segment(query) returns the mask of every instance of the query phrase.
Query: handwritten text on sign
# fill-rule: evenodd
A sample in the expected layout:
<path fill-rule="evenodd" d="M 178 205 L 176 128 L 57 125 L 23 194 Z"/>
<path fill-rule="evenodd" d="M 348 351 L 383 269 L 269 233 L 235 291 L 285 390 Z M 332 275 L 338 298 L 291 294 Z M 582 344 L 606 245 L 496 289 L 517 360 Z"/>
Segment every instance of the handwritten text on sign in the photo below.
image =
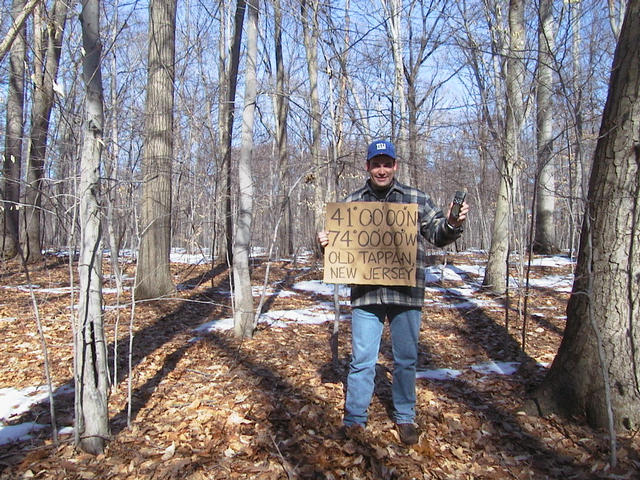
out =
<path fill-rule="evenodd" d="M 329 233 L 329 243 L 325 250 L 324 273 L 324 281 L 328 283 L 381 285 L 415 285 L 418 232 L 418 221 L 417 204 L 404 204 L 380 202 L 351 202 L 349 203 L 328 203 L 327 208 L 326 228 Z"/>

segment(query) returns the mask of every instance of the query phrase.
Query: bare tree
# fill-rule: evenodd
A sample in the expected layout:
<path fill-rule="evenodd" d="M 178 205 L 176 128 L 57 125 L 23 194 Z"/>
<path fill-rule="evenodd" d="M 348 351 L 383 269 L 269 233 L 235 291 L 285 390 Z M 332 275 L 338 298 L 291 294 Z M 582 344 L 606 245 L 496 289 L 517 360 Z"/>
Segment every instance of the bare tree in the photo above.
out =
<path fill-rule="evenodd" d="M 496 201 L 495 213 L 488 261 L 483 281 L 483 285 L 496 293 L 505 293 L 507 285 L 507 262 L 509 251 L 510 216 L 513 208 L 513 189 L 519 178 L 521 168 L 520 161 L 520 133 L 524 116 L 523 87 L 525 69 L 524 64 L 525 31 L 524 26 L 524 0 L 509 0 L 509 50 L 507 62 L 506 85 L 505 139 L 500 170 L 500 183 Z"/>
<path fill-rule="evenodd" d="M 640 311 L 638 299 L 638 280 L 640 273 L 640 256 L 637 250 L 640 243 L 640 192 L 638 188 L 639 163 L 638 134 L 640 123 L 640 3 L 630 1 L 621 31 L 611 71 L 608 96 L 604 111 L 589 184 L 588 206 L 584 216 L 578 261 L 572 293 L 567 308 L 567 323 L 562 342 L 550 370 L 535 395 L 538 407 L 543 413 L 558 412 L 568 415 L 584 415 L 593 427 L 612 427 L 619 431 L 637 430 L 640 420 L 640 392 L 638 385 L 640 335 L 637 328 Z"/>
<path fill-rule="evenodd" d="M 231 160 L 234 118 L 235 114 L 235 101 L 242 35 L 246 4 L 246 0 L 237 0 L 235 13 L 233 39 L 228 53 L 225 44 L 221 36 L 220 55 L 220 65 L 219 70 L 222 79 L 222 83 L 219 112 L 220 142 L 224 151 L 222 163 L 224 179 L 223 193 L 224 197 L 224 206 L 222 210 L 222 216 L 224 220 L 226 244 L 223 252 L 232 262 L 233 250 L 233 226 L 231 197 L 232 199 L 232 177 Z"/>
<path fill-rule="evenodd" d="M 312 212 L 313 210 L 315 231 L 320 231 L 323 227 L 324 220 L 325 192 L 326 187 L 320 174 L 322 167 L 321 150 L 321 113 L 319 96 L 318 73 L 318 51 L 319 29 L 318 18 L 319 0 L 301 0 L 300 4 L 303 33 L 303 40 L 305 49 L 307 70 L 309 82 L 309 87 L 311 127 L 311 137 L 310 154 L 312 163 L 315 167 L 313 198 Z M 316 249 L 316 254 L 321 255 L 317 242 L 312 243 Z"/>
<path fill-rule="evenodd" d="M 391 135 L 397 147 L 397 155 L 406 161 L 400 162 L 400 175 L 406 182 L 409 177 L 409 163 L 412 159 L 406 157 L 407 153 L 406 142 L 407 144 L 407 105 L 405 87 L 404 64 L 404 59 L 402 53 L 403 48 L 401 39 L 402 17 L 402 4 L 401 0 L 381 0 L 385 12 L 386 18 L 385 25 L 394 63 L 394 82 L 393 99 L 394 111 L 396 110 L 395 106 L 397 101 L 397 110 L 392 117 L 391 127 L 392 131 Z"/>
<path fill-rule="evenodd" d="M 176 0 L 163 1 L 159 0 L 152 0 L 149 5 L 148 75 L 145 124 L 145 150 L 143 160 L 143 185 L 142 195 L 141 236 L 136 289 L 136 299 L 157 298 L 171 293 L 175 290 L 170 269 L 172 187 L 171 182 L 174 137 L 173 126 L 175 57 L 175 30 Z"/>
<path fill-rule="evenodd" d="M 238 171 L 239 194 L 234 243 L 234 260 L 233 265 L 235 300 L 234 323 L 234 332 L 237 337 L 251 337 L 255 328 L 254 321 L 254 310 L 249 265 L 253 210 L 253 199 L 254 187 L 251 168 L 253 145 L 253 131 L 256 101 L 257 82 L 256 77 L 259 0 L 249 0 L 247 4 L 248 8 L 247 33 L 247 54 L 246 58 L 244 107 L 242 119 L 242 140 Z"/>
<path fill-rule="evenodd" d="M 26 30 L 23 25 L 17 32 L 11 47 L 9 70 L 9 85 L 7 97 L 6 114 L 5 145 L 3 160 L 2 198 L 2 246 L 1 251 L 3 255 L 10 258 L 18 254 L 19 240 L 19 220 L 18 207 L 20 199 L 20 186 L 22 162 L 24 102 L 25 86 L 26 38 Z M 14 0 L 12 6 L 12 17 L 17 18 L 24 9 L 24 0 Z"/>
<path fill-rule="evenodd" d="M 418 178 L 417 169 L 420 162 L 418 155 L 419 120 L 421 112 L 429 113 L 429 105 L 426 100 L 431 99 L 431 105 L 435 104 L 435 98 L 438 86 L 432 83 L 425 91 L 421 92 L 419 88 L 420 80 L 424 75 L 423 67 L 442 44 L 441 33 L 447 7 L 447 2 L 419 0 L 411 3 L 409 8 L 408 43 L 408 57 L 404 63 L 404 74 L 407 86 L 407 148 L 406 157 L 411 170 L 411 178 Z M 416 31 L 411 17 L 414 9 L 419 9 L 420 28 Z"/>
<path fill-rule="evenodd" d="M 86 90 L 85 113 L 79 187 L 81 239 L 78 267 L 80 292 L 76 328 L 75 352 L 76 406 L 76 437 L 82 449 L 93 454 L 103 453 L 109 435 L 108 406 L 109 385 L 107 355 L 102 312 L 102 263 L 101 216 L 98 200 L 100 185 L 100 166 L 103 141 L 103 98 L 102 79 L 100 66 L 102 49 L 99 34 L 100 23 L 98 0 L 84 0 L 80 20 L 82 25 L 84 57 L 83 62 L 83 74 Z"/>
<path fill-rule="evenodd" d="M 24 35 L 23 31 L 26 20 L 36 7 L 43 0 L 30 0 L 27 2 L 22 1 L 18 2 L 13 2 L 12 11 L 12 17 L 14 21 L 4 38 L 0 44 L 0 62 L 3 60 L 7 52 L 12 48 L 13 43 L 18 35 Z M 18 3 L 22 7 L 18 8 Z"/>
<path fill-rule="evenodd" d="M 54 89 L 60 61 L 61 47 L 69 3 L 63 0 L 55 0 L 50 16 L 46 17 L 41 6 L 36 8 L 34 14 L 34 43 L 33 47 L 34 69 L 32 77 L 34 87 L 31 114 L 31 129 L 29 137 L 29 154 L 28 158 L 23 216 L 24 227 L 21 242 L 25 258 L 30 262 L 38 261 L 42 257 L 41 246 L 41 208 L 44 183 L 44 169 L 49 131 L 50 118 L 54 100 Z"/>
<path fill-rule="evenodd" d="M 618 39 L 620 34 L 621 27 L 625 16 L 626 7 L 629 0 L 608 0 L 609 22 L 613 33 L 616 39 Z"/>
<path fill-rule="evenodd" d="M 539 9 L 537 84 L 537 127 L 536 131 L 538 172 L 536 186 L 536 202 L 535 235 L 533 243 L 534 252 L 548 254 L 559 252 L 556 241 L 554 216 L 555 208 L 555 170 L 553 160 L 553 105 L 552 101 L 553 83 L 553 51 L 554 47 L 553 4 L 552 0 L 540 0 Z"/>
<path fill-rule="evenodd" d="M 282 30 L 282 9 L 280 0 L 274 0 L 274 49 L 276 72 L 276 87 L 274 97 L 275 121 L 275 141 L 277 149 L 278 161 L 277 184 L 275 188 L 276 192 L 283 192 L 287 184 L 288 172 L 288 137 L 287 132 L 289 108 L 289 101 L 283 53 Z M 281 194 L 277 195 L 281 204 L 278 209 L 284 216 L 280 239 L 280 250 L 287 255 L 293 252 L 291 220 L 291 203 L 286 195 Z"/>

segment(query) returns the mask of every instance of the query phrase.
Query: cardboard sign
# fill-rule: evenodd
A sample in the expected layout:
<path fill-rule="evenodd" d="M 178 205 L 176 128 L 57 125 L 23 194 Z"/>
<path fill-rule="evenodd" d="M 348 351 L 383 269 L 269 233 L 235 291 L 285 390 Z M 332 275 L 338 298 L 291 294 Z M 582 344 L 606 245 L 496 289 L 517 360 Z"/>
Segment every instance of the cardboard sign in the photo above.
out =
<path fill-rule="evenodd" d="M 351 202 L 349 203 L 328 203 L 326 214 L 326 229 L 329 233 L 329 244 L 325 247 L 324 268 L 324 282 L 329 283 L 371 285 L 397 285 L 416 286 L 416 261 L 418 241 L 418 213 L 417 204 L 407 204 L 380 202 Z"/>

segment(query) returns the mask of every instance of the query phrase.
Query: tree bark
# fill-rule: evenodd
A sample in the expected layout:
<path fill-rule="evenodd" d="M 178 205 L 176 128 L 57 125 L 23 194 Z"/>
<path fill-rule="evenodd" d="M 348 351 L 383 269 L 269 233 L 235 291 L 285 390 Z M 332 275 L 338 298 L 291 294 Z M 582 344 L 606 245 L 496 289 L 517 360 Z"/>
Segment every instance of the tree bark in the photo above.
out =
<path fill-rule="evenodd" d="M 284 216 L 280 230 L 279 241 L 281 254 L 288 255 L 293 254 L 293 238 L 291 224 L 291 203 L 286 192 L 286 188 L 288 176 L 288 139 L 287 132 L 289 105 L 288 89 L 285 74 L 282 37 L 282 12 L 280 0 L 274 0 L 274 42 L 276 69 L 276 92 L 274 97 L 276 130 L 275 137 L 278 159 L 277 183 L 275 190 L 281 193 L 276 197 L 279 204 L 273 206 Z M 276 218 L 274 225 L 278 224 Z"/>
<path fill-rule="evenodd" d="M 29 262 L 36 262 L 42 258 L 41 245 L 41 206 L 44 180 L 43 179 L 50 119 L 54 98 L 54 86 L 59 66 L 61 47 L 69 2 L 56 0 L 52 10 L 50 24 L 45 25 L 41 7 L 36 8 L 34 16 L 34 68 L 33 79 L 34 87 L 31 117 L 31 125 L 29 151 L 24 198 L 25 206 L 22 219 L 24 226 L 21 242 L 25 259 Z"/>
<path fill-rule="evenodd" d="M 99 0 L 84 0 L 80 21 L 82 25 L 84 57 L 83 62 L 83 76 L 86 89 L 86 115 L 80 167 L 80 181 L 79 185 L 81 238 L 78 268 L 80 293 L 79 297 L 76 348 L 77 383 L 76 388 L 79 408 L 76 426 L 81 448 L 89 453 L 98 454 L 103 453 L 106 441 L 110 435 L 108 417 L 108 397 L 109 389 L 107 355 L 102 313 L 102 267 L 101 214 L 98 202 L 100 183 L 100 165 L 103 140 L 103 95 L 100 65 L 101 59 L 101 46 L 99 36 Z"/>
<path fill-rule="evenodd" d="M 0 62 L 2 62 L 7 52 L 11 49 L 13 49 L 13 43 L 18 35 L 24 35 L 24 26 L 27 19 L 42 0 L 29 0 L 25 5 L 25 1 L 17 2 L 13 2 L 12 13 L 12 17 L 14 21 L 0 45 Z M 19 2 L 23 6 L 19 11 L 16 7 Z"/>
<path fill-rule="evenodd" d="M 11 258 L 18 254 L 19 242 L 19 216 L 18 209 L 20 198 L 20 188 L 22 161 L 24 102 L 25 82 L 26 40 L 26 30 L 23 25 L 17 32 L 11 48 L 9 67 L 9 85 L 7 97 L 6 114 L 5 146 L 3 160 L 2 199 L 2 255 Z M 13 0 L 12 15 L 15 20 L 24 9 L 24 0 Z"/>
<path fill-rule="evenodd" d="M 303 30 L 303 35 L 307 64 L 307 71 L 309 79 L 311 122 L 311 139 L 310 154 L 315 170 L 313 178 L 314 182 L 313 214 L 315 231 L 323 230 L 326 185 L 322 180 L 322 163 L 320 154 L 321 116 L 318 86 L 318 63 L 317 54 L 319 33 L 318 18 L 318 0 L 301 0 L 301 15 Z M 314 240 L 313 244 L 316 255 L 319 259 L 321 253 L 319 246 Z"/>
<path fill-rule="evenodd" d="M 224 185 L 224 205 L 222 215 L 224 219 L 226 244 L 224 250 L 229 262 L 233 263 L 233 246 L 234 238 L 231 200 L 233 191 L 231 160 L 233 127 L 235 112 L 235 101 L 242 35 L 246 4 L 246 0 L 237 0 L 234 21 L 234 33 L 224 77 L 224 85 L 225 95 L 221 106 L 221 142 L 223 150 L 223 174 L 225 178 Z"/>
<path fill-rule="evenodd" d="M 149 7 L 149 38 L 148 57 L 149 61 L 146 106 L 145 129 L 145 152 L 143 158 L 143 178 L 141 228 L 142 228 L 135 295 L 137 299 L 148 299 L 161 297 L 173 293 L 175 289 L 170 270 L 172 186 L 173 145 L 174 141 L 173 122 L 175 60 L 175 28 L 176 0 L 151 0 Z"/>
<path fill-rule="evenodd" d="M 535 395 L 539 409 L 544 413 L 555 412 L 567 415 L 585 415 L 590 425 L 599 428 L 607 425 L 608 419 L 606 394 L 609 386 L 615 427 L 619 431 L 637 429 L 640 425 L 640 360 L 637 353 L 640 347 L 640 330 L 637 325 L 640 314 L 640 251 L 640 117 L 640 3 L 630 1 L 615 53 L 607 98 L 590 178 L 587 211 L 584 217 L 578 261 L 572 293 L 567 308 L 567 325 L 560 348 L 550 370 Z"/>
<path fill-rule="evenodd" d="M 553 161 L 553 107 L 552 103 L 553 81 L 553 64 L 554 32 L 552 10 L 553 4 L 552 0 L 541 0 L 539 7 L 537 86 L 537 153 L 538 171 L 536 199 L 536 212 L 535 235 L 533 245 L 534 252 L 544 254 L 553 254 L 559 251 L 556 242 L 554 215 L 555 209 L 555 169 Z"/>
<path fill-rule="evenodd" d="M 404 59 L 402 53 L 402 46 L 400 34 L 402 19 L 402 9 L 401 0 L 382 0 L 382 4 L 388 17 L 385 24 L 394 62 L 394 80 L 393 103 L 398 105 L 398 113 L 392 115 L 391 127 L 393 140 L 396 145 L 396 152 L 397 156 L 400 160 L 399 164 L 399 177 L 404 182 L 408 182 L 410 175 L 410 162 L 415 160 L 407 156 L 407 106 L 404 77 Z"/>
<path fill-rule="evenodd" d="M 581 36 L 583 15 L 582 10 L 582 1 L 569 3 L 570 22 L 572 27 L 572 43 L 571 47 L 572 57 L 571 87 L 573 92 L 572 100 L 573 108 L 572 112 L 575 132 L 572 147 L 573 154 L 570 158 L 569 170 L 570 174 L 569 184 L 570 188 L 569 204 L 570 214 L 570 256 L 573 258 L 578 248 L 581 217 L 585 209 L 584 204 L 587 192 L 587 173 L 588 169 L 583 146 L 585 138 L 584 132 L 585 128 L 584 84 L 583 59 L 584 55 L 581 50 L 582 40 Z"/>
<path fill-rule="evenodd" d="M 524 113 L 523 94 L 525 33 L 524 26 L 524 0 L 510 0 L 509 7 L 509 50 L 507 63 L 506 86 L 505 138 L 502 163 L 500 169 L 500 184 L 497 196 L 490 251 L 484 278 L 483 285 L 495 293 L 500 294 L 505 293 L 507 286 L 507 264 L 509 251 L 510 217 L 513 207 L 513 189 L 520 176 L 519 148 L 520 134 Z"/>
<path fill-rule="evenodd" d="M 247 38 L 247 53 L 245 75 L 245 84 L 244 107 L 242 121 L 242 142 L 238 170 L 238 183 L 239 187 L 238 212 L 236 220 L 233 262 L 235 301 L 234 322 L 234 332 L 237 337 L 251 337 L 255 328 L 254 321 L 254 309 L 249 266 L 252 222 L 253 216 L 253 194 L 254 188 L 251 169 L 253 142 L 253 132 L 257 85 L 256 77 L 257 71 L 257 47 L 259 0 L 251 0 L 247 1 L 248 13 Z"/>

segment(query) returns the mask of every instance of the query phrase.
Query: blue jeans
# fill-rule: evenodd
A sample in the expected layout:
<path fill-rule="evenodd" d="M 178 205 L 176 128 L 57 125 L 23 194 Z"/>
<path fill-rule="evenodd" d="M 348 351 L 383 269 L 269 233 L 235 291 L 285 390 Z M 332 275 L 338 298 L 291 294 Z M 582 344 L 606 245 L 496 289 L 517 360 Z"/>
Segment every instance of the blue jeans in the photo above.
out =
<path fill-rule="evenodd" d="M 363 307 L 357 307 L 352 310 L 352 357 L 347 382 L 347 390 L 345 404 L 344 424 L 348 426 L 356 424 L 364 426 L 367 421 L 367 412 L 374 391 L 375 369 L 385 317 L 389 318 L 392 344 L 394 366 L 393 371 L 392 394 L 394 410 L 394 419 L 396 423 L 413 423 L 415 416 L 416 393 L 415 389 L 418 340 L 421 318 L 421 309 L 395 305 L 372 305 Z"/>

